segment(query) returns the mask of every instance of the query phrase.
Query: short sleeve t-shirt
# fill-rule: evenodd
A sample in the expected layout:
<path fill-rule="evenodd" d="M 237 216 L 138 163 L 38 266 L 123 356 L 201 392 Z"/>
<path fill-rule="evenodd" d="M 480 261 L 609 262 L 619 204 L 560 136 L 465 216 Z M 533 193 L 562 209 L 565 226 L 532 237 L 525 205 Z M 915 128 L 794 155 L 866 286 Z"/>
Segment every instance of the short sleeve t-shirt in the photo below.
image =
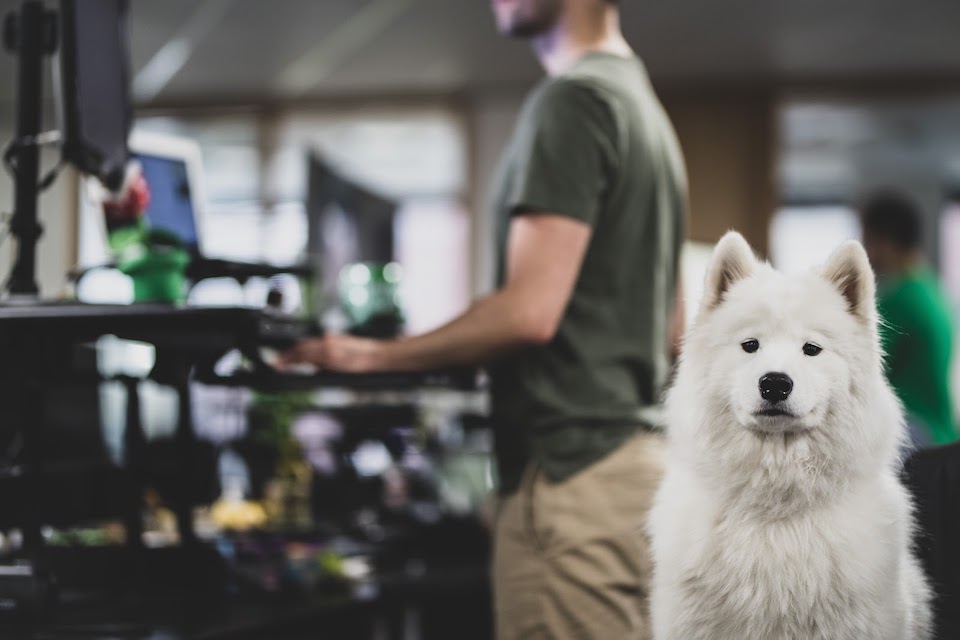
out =
<path fill-rule="evenodd" d="M 954 408 L 950 390 L 951 360 L 954 348 L 953 317 L 950 305 L 935 276 L 928 268 L 918 268 L 891 281 L 882 283 L 878 291 L 878 311 L 883 320 L 882 335 L 887 376 L 912 421 L 926 429 L 925 438 L 934 444 L 950 443 L 957 438 L 954 422 Z"/>
<path fill-rule="evenodd" d="M 667 332 L 674 299 L 686 213 L 686 177 L 676 136 L 638 58 L 595 52 L 586 55 L 566 73 L 545 79 L 527 97 L 502 160 L 493 200 L 497 217 L 498 284 L 504 284 L 506 239 L 513 216 L 542 213 L 568 216 L 591 226 L 591 238 L 575 287 L 554 339 L 549 344 L 521 349 L 494 363 L 490 369 L 492 400 L 501 488 L 506 493 L 515 488 L 525 464 L 535 460 L 551 480 L 562 480 L 611 452 L 639 428 L 658 426 L 656 409 L 669 371 Z"/>

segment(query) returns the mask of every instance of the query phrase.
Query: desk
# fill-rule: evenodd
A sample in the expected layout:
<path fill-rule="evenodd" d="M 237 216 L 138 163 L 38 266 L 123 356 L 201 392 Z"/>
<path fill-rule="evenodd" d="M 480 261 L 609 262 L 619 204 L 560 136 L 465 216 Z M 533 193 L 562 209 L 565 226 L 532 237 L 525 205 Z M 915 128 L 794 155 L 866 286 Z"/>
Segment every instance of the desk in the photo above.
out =
<path fill-rule="evenodd" d="M 0 305 L 0 345 L 4 354 L 0 381 L 20 391 L 20 429 L 24 444 L 25 476 L 36 479 L 43 471 L 43 435 L 38 416 L 44 397 L 44 385 L 52 377 L 65 374 L 72 368 L 71 353 L 75 345 L 109 335 L 152 343 L 157 348 L 157 362 L 151 375 L 155 379 L 176 389 L 181 399 L 176 439 L 181 448 L 183 465 L 189 465 L 191 446 L 195 438 L 191 419 L 189 383 L 191 370 L 199 363 L 214 360 L 228 350 L 258 337 L 265 315 L 256 310 L 236 308 L 197 309 L 157 305 L 94 305 L 58 303 Z M 188 543 L 194 540 L 187 489 L 185 486 L 175 507 L 181 539 Z M 29 551 L 41 547 L 40 519 L 33 513 L 24 524 L 25 543 Z M 128 443 L 143 442 L 138 409 L 128 412 Z M 27 491 L 37 494 L 37 483 L 27 480 Z M 132 487 L 131 498 L 140 494 Z"/>
<path fill-rule="evenodd" d="M 463 389 L 475 386 L 476 376 L 470 371 L 355 375 L 324 373 L 313 376 L 282 375 L 261 366 L 254 372 L 221 378 L 212 372 L 212 365 L 227 351 L 237 348 L 249 353 L 262 344 L 282 345 L 308 334 L 309 325 L 250 308 L 187 308 L 164 305 L 98 305 L 57 303 L 0 305 L 0 353 L 5 354 L 0 367 L 0 382 L 20 391 L 20 430 L 24 439 L 25 472 L 29 479 L 43 473 L 43 435 L 36 409 L 43 403 L 44 385 L 52 376 L 63 375 L 72 368 L 70 352 L 74 345 L 107 335 L 154 344 L 158 356 L 151 378 L 178 391 L 180 407 L 175 439 L 180 448 L 182 468 L 188 469 L 195 436 L 191 420 L 190 381 L 195 379 L 211 384 L 243 385 L 263 390 L 291 390 L 334 386 L 361 389 L 407 389 L 423 386 L 452 386 Z M 143 438 L 134 381 L 128 381 L 127 442 L 130 466 L 135 466 Z M 184 486 L 175 507 L 181 539 L 186 543 L 194 541 L 188 487 Z M 137 525 L 140 492 L 134 481 L 130 494 L 130 511 L 127 520 L 131 540 L 139 540 Z M 35 514 L 24 523 L 28 549 L 41 546 L 39 517 Z M 25 487 L 36 495 L 36 485 L 28 480 Z"/>
<path fill-rule="evenodd" d="M 430 572 L 420 577 L 387 574 L 371 593 L 350 595 L 316 594 L 265 601 L 246 598 L 169 596 L 150 599 L 135 596 L 117 600 L 79 602 L 72 607 L 66 607 L 53 619 L 34 624 L 0 626 L 4 640 L 227 640 L 281 638 L 285 640 L 362 640 L 370 637 L 388 640 L 405 640 L 409 626 L 419 626 L 427 638 L 469 640 L 488 640 L 492 636 L 487 567 L 476 565 L 464 565 Z"/>
<path fill-rule="evenodd" d="M 308 323 L 249 308 L 201 308 L 148 304 L 126 305 L 93 305 L 70 303 L 32 305 L 0 305 L 0 341 L 7 339 L 25 340 L 36 349 L 36 340 L 61 344 L 93 340 L 105 335 L 151 343 L 160 351 L 176 350 L 193 354 L 192 360 L 204 355 L 221 354 L 233 348 L 246 349 L 263 345 L 280 347 L 310 334 Z M 473 370 L 461 368 L 440 371 L 351 374 L 324 372 L 313 375 L 286 375 L 261 369 L 256 372 L 234 376 L 216 376 L 209 372 L 202 373 L 209 384 L 241 385 L 259 387 L 263 384 L 273 390 L 301 390 L 305 388 L 338 387 L 361 389 L 401 390 L 419 387 L 440 387 L 470 390 L 476 388 L 477 378 Z"/>
<path fill-rule="evenodd" d="M 13 341 L 35 351 L 42 345 L 64 346 L 94 340 L 105 335 L 114 335 L 121 338 L 152 343 L 160 351 L 188 352 L 209 354 L 228 350 L 242 345 L 244 341 L 254 340 L 261 334 L 266 322 L 279 323 L 259 310 L 243 308 L 186 308 L 163 305 L 93 305 L 66 303 L 32 305 L 0 305 L 0 341 Z"/>
<path fill-rule="evenodd" d="M 224 555 L 207 546 L 145 550 L 133 555 L 123 548 L 50 548 L 51 564 L 68 588 L 60 608 L 43 619 L 15 624 L 0 617 L 0 636 L 6 640 L 122 640 L 222 640 L 246 638 L 260 640 L 267 638 L 337 640 L 408 640 L 410 629 L 419 629 L 424 640 L 488 640 L 492 637 L 489 572 L 490 548 L 486 530 L 474 519 L 450 519 L 439 523 L 418 525 L 396 530 L 380 545 L 364 541 L 346 542 L 338 547 L 365 555 L 374 569 L 368 579 L 349 588 L 328 583 L 302 588 L 264 591 L 249 573 L 260 561 L 245 564 L 229 551 Z M 144 574 L 132 568 L 133 563 L 147 567 Z M 276 563 L 263 575 L 274 575 Z"/>
<path fill-rule="evenodd" d="M 261 367 L 252 372 L 228 377 L 215 376 L 212 366 L 226 351 L 297 339 L 306 326 L 249 308 L 182 308 L 160 305 L 95 305 L 56 303 L 0 306 L 0 382 L 18 390 L 18 427 L 24 439 L 24 489 L 37 496 L 44 467 L 44 440 L 38 413 L 50 377 L 69 375 L 72 368 L 71 351 L 77 345 L 107 335 L 154 344 L 158 359 L 150 377 L 177 390 L 181 404 L 175 437 L 185 469 L 196 437 L 191 421 L 190 384 L 191 380 L 285 390 L 333 386 L 362 389 L 408 389 L 423 385 L 467 388 L 476 381 L 470 372 L 370 375 L 321 374 L 313 376 L 285 376 Z M 101 600 L 74 607 L 66 601 L 54 619 L 17 629 L 4 624 L 0 636 L 13 639 L 102 638 L 165 639 L 208 638 L 317 637 L 332 640 L 369 637 L 372 624 L 386 625 L 388 637 L 401 638 L 406 614 L 437 597 L 450 596 L 457 589 L 464 589 L 483 602 L 487 602 L 485 566 L 463 568 L 447 567 L 418 576 L 383 575 L 375 599 L 317 594 L 294 601 L 268 602 L 231 599 L 220 593 L 204 598 L 168 594 L 153 599 L 130 593 L 105 602 Z M 129 380 L 127 423 L 128 466 L 137 466 L 137 448 L 144 445 L 134 380 Z M 133 553 L 139 553 L 142 490 L 134 474 L 128 499 L 126 520 Z M 193 533 L 190 499 L 185 487 L 174 507 L 184 549 L 204 550 Z M 50 559 L 52 550 L 43 548 L 40 513 L 28 512 L 24 517 L 25 546 L 32 558 Z M 443 634 L 439 637 L 486 638 L 490 634 L 483 630 L 480 635 Z M 451 616 L 449 611 L 441 611 L 443 619 Z M 489 619 L 487 611 L 476 620 Z"/>

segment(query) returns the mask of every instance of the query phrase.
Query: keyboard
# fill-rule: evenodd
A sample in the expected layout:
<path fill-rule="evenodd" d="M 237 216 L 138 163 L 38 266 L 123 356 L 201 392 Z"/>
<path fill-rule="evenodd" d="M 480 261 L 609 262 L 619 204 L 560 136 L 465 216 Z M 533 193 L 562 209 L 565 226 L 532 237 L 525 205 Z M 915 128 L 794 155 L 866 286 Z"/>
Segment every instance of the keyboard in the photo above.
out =
<path fill-rule="evenodd" d="M 266 311 L 261 313 L 256 331 L 256 336 L 252 336 L 252 340 L 257 346 L 283 350 L 289 348 L 301 340 L 322 335 L 322 329 L 314 322 Z"/>

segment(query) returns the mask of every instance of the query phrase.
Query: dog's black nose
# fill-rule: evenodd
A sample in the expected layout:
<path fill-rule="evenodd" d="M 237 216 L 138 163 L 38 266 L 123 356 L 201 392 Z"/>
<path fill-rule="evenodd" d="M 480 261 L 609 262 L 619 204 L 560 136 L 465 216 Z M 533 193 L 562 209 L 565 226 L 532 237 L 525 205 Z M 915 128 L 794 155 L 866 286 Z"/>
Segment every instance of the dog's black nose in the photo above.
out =
<path fill-rule="evenodd" d="M 791 378 L 785 374 L 781 373 L 767 373 L 760 378 L 759 383 L 760 393 L 763 399 L 773 403 L 781 402 L 787 399 L 791 392 L 793 387 L 793 382 Z"/>

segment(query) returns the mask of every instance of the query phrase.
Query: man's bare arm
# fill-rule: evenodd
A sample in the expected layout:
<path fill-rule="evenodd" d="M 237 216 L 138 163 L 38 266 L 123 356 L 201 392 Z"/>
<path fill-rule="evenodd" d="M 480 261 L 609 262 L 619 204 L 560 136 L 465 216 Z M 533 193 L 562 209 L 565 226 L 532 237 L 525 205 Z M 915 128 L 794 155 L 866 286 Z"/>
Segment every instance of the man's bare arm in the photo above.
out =
<path fill-rule="evenodd" d="M 501 289 L 479 300 L 461 315 L 440 328 L 423 335 L 387 341 L 370 340 L 338 335 L 331 335 L 301 343 L 284 356 L 287 362 L 310 362 L 326 369 L 351 372 L 374 371 L 415 371 L 459 365 L 481 365 L 506 352 L 528 345 L 543 344 L 553 339 L 571 297 L 591 235 L 591 226 L 570 217 L 545 213 L 519 215 L 512 220 L 507 244 L 506 279 Z"/>

